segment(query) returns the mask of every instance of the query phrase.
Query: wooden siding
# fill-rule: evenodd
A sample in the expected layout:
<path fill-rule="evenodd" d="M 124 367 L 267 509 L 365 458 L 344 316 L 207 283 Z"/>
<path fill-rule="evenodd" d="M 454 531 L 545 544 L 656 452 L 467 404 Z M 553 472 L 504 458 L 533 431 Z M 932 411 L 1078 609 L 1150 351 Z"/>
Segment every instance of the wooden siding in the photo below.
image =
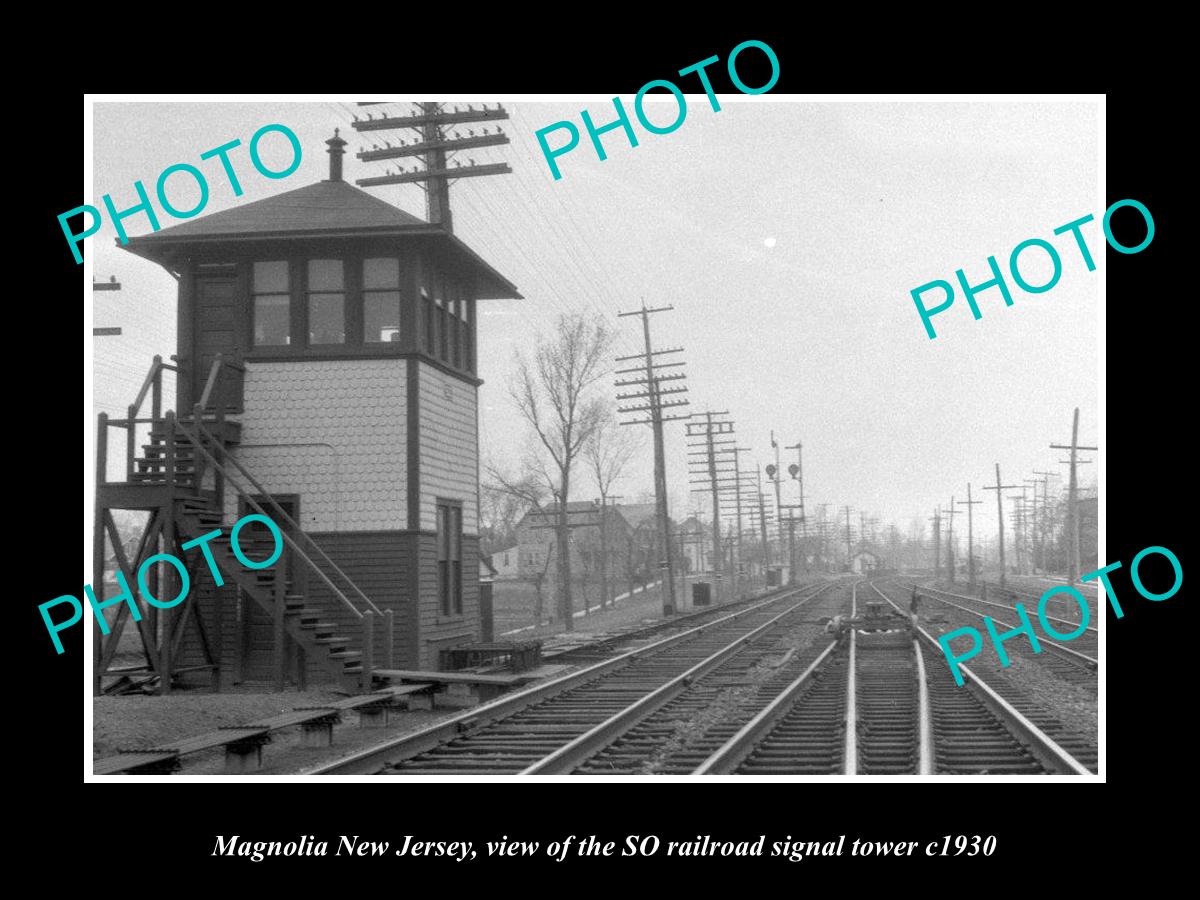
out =
<path fill-rule="evenodd" d="M 400 532 L 335 532 L 310 535 L 381 610 L 394 610 L 394 665 L 403 668 L 418 668 L 421 663 L 418 641 L 418 607 L 412 600 L 420 535 Z M 209 615 L 206 625 L 212 622 L 219 601 L 225 613 L 220 637 L 224 685 L 232 683 L 241 642 L 245 642 L 246 656 L 242 672 L 244 682 L 269 684 L 273 679 L 273 633 L 270 615 L 246 598 L 248 626 L 244 634 L 238 633 L 237 590 L 215 589 L 205 567 L 205 575 L 187 602 L 199 601 L 201 611 Z M 322 621 L 337 623 L 337 633 L 350 639 L 349 650 L 362 651 L 362 622 L 344 606 L 318 576 L 310 571 L 307 576 L 307 605 L 322 609 Z M 203 663 L 198 633 L 190 626 L 181 651 L 181 666 Z M 310 653 L 307 669 L 310 684 L 324 684 L 333 680 L 326 667 Z M 383 666 L 385 639 L 381 620 L 377 620 L 375 640 L 376 665 Z M 208 676 L 201 674 L 190 678 L 193 683 L 204 684 Z M 341 587 L 341 581 L 323 564 L 332 581 Z M 360 609 L 363 605 L 361 599 L 347 593 Z M 464 607 L 467 595 L 464 583 Z"/>
<path fill-rule="evenodd" d="M 461 501 L 463 505 L 463 534 L 474 535 L 478 533 L 477 516 L 478 479 L 477 388 L 426 363 L 420 365 L 419 400 L 420 491 L 421 495 L 420 528 L 424 531 L 436 530 L 436 502 L 439 497 Z"/>

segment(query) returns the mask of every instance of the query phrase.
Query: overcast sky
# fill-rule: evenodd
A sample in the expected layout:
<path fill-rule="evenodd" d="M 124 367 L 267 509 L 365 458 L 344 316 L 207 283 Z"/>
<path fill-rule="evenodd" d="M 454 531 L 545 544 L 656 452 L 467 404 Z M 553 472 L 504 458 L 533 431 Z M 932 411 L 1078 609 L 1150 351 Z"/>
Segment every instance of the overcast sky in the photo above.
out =
<path fill-rule="evenodd" d="M 564 178 L 554 182 L 537 148 L 535 130 L 588 109 L 597 123 L 610 121 L 611 102 L 508 103 L 510 145 L 465 153 L 480 162 L 508 161 L 514 174 L 461 180 L 450 188 L 456 234 L 517 285 L 526 299 L 479 304 L 482 445 L 486 457 L 514 461 L 527 438 L 504 393 L 514 354 L 566 309 L 602 312 L 620 332 L 619 356 L 640 351 L 639 321 L 614 316 L 641 303 L 676 308 L 652 319 L 656 345 L 685 347 L 691 411 L 728 410 L 759 462 L 769 462 L 771 429 L 784 445 L 802 440 L 808 503 L 846 504 L 901 526 L 994 479 L 998 461 L 1006 483 L 1019 482 L 1035 469 L 1063 471 L 1048 443 L 1069 441 L 1073 407 L 1081 407 L 1081 443 L 1097 438 L 1097 301 L 1104 265 L 1096 105 L 1083 103 L 815 103 L 729 96 L 715 113 L 703 95 L 690 97 L 687 119 L 675 133 L 653 136 L 638 127 L 639 147 L 630 148 L 619 130 L 603 136 L 609 159 L 599 162 L 587 141 L 559 160 Z M 353 156 L 364 142 L 350 129 L 354 103 L 95 104 L 93 205 L 110 192 L 119 209 L 135 204 L 132 182 L 140 178 L 151 193 L 159 172 L 175 162 L 194 163 L 210 176 L 209 213 L 309 184 L 328 176 L 324 142 L 337 126 L 350 141 L 345 180 L 383 173 L 384 163 L 362 163 Z M 124 289 L 95 295 L 95 326 L 119 325 L 124 335 L 95 338 L 96 408 L 116 413 L 132 400 L 154 353 L 174 353 L 175 281 L 158 266 L 117 249 L 108 222 L 87 244 L 99 280 L 115 275 Z M 988 255 L 1005 270 L 1015 305 L 1006 308 L 995 288 L 979 294 L 982 318 L 975 322 L 963 298 L 933 320 L 939 337 L 928 340 L 909 291 L 963 268 L 974 285 L 989 279 Z M 266 180 L 251 167 L 245 148 L 256 128 L 277 121 L 297 132 L 305 151 L 300 170 L 282 180 Z M 1026 295 L 1006 273 L 1012 247 L 1033 236 L 1053 242 L 1064 261 L 1060 282 L 1046 294 Z M 703 498 L 688 499 L 682 422 L 668 425 L 667 468 L 676 506 L 708 508 Z M 236 199 L 213 161 L 201 163 L 199 153 L 235 138 L 244 143 L 233 156 L 245 194 Z M 1055 238 L 1052 229 L 1090 213 L 1097 219 L 1082 228 L 1099 269 L 1088 273 L 1069 235 Z M 424 218 L 424 194 L 414 185 L 368 190 Z M 649 442 L 619 491 L 633 497 L 653 486 Z M 1045 257 L 1035 250 L 1022 257 L 1023 275 L 1034 284 L 1047 280 Z M 995 532 L 994 495 L 988 494 L 977 523 L 981 535 Z M 170 193 L 182 209 L 190 205 L 182 176 Z M 126 221 L 130 235 L 150 232 L 145 216 Z M 670 121 L 670 102 L 651 119 Z M 596 495 L 586 482 L 576 497 Z"/>

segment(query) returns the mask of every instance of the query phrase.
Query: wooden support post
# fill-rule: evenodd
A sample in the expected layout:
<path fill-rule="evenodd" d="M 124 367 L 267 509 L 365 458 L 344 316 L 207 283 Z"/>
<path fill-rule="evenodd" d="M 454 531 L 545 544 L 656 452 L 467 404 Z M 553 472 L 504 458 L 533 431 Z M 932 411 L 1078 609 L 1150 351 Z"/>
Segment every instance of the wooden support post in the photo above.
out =
<path fill-rule="evenodd" d="M 104 510 L 97 500 L 94 515 L 93 552 L 93 590 L 99 602 L 103 603 L 104 597 L 105 547 Z M 106 480 L 108 415 L 102 412 L 98 418 L 96 476 L 97 492 Z M 102 634 L 97 616 L 92 616 L 93 640 L 93 696 L 100 696 L 101 690 Z"/>
<path fill-rule="evenodd" d="M 127 481 L 132 483 L 135 466 L 136 448 L 136 427 L 135 423 L 136 409 L 132 404 L 127 409 L 126 441 L 127 443 Z"/>
<path fill-rule="evenodd" d="M 307 691 L 307 656 L 306 651 L 302 645 L 295 641 L 295 682 L 299 691 Z"/>
<path fill-rule="evenodd" d="M 374 649 L 375 613 L 371 610 L 366 610 L 363 615 L 362 622 L 362 649 L 362 681 L 364 689 L 369 689 L 372 682 L 372 672 L 374 668 Z"/>
<path fill-rule="evenodd" d="M 388 669 L 395 668 L 394 649 L 394 611 L 391 609 L 386 609 L 383 613 L 384 644 L 383 653 L 383 666 Z"/>
<path fill-rule="evenodd" d="M 212 660 L 215 665 L 212 676 L 212 688 L 215 693 L 221 693 L 224 670 L 224 641 L 227 616 L 224 601 L 226 588 L 217 588 L 214 581 L 211 588 L 213 616 Z"/>
<path fill-rule="evenodd" d="M 287 637 L 285 625 L 286 585 L 286 566 L 287 554 L 282 554 L 275 568 L 275 577 L 273 595 L 273 640 L 275 683 L 275 691 L 282 692 L 286 686 L 288 664 L 287 653 Z"/>
<path fill-rule="evenodd" d="M 162 411 L 162 359 L 161 355 L 156 355 L 153 360 L 152 373 L 152 418 L 155 425 L 160 419 Z M 155 440 L 152 432 L 151 441 L 153 444 Z"/>
<path fill-rule="evenodd" d="M 249 653 L 250 612 L 249 607 L 250 599 L 239 590 L 235 589 L 236 606 L 235 625 L 235 645 L 233 683 L 244 683 L 246 676 L 246 665 Z"/>

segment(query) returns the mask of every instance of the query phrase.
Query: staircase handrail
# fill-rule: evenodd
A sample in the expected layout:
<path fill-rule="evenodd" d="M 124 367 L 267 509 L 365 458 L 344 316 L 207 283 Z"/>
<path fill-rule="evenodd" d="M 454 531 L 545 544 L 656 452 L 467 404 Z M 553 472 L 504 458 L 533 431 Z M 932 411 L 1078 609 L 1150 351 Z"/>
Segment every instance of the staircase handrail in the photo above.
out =
<path fill-rule="evenodd" d="M 382 615 L 382 611 L 325 552 L 278 503 L 275 499 L 233 455 L 223 454 L 267 502 L 282 520 L 291 526 L 335 573 L 340 576 L 374 613 Z M 262 515 L 267 515 L 260 505 L 232 477 L 228 470 L 203 445 L 201 436 L 205 437 L 216 447 L 217 439 L 201 420 L 202 407 L 196 404 L 194 422 L 196 434 L 190 433 L 188 427 L 177 421 L 177 427 L 189 437 L 197 448 L 247 502 Z M 299 552 L 303 560 L 316 571 L 341 600 L 361 618 L 359 610 L 329 578 L 289 536 L 287 531 L 282 531 L 285 540 Z"/>

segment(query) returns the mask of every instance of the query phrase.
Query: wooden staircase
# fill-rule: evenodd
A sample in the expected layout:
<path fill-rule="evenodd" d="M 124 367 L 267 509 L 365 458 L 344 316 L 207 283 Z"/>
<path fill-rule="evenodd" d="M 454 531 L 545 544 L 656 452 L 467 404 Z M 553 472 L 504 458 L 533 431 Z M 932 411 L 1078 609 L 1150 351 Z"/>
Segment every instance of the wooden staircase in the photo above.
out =
<path fill-rule="evenodd" d="M 390 633 L 392 615 L 379 610 L 230 453 L 240 441 L 240 423 L 226 420 L 220 403 L 212 413 L 200 402 L 188 416 L 177 418 L 171 412 L 159 415 L 159 382 L 154 380 L 155 410 L 149 419 L 136 418 L 146 387 L 127 419 L 111 422 L 101 414 L 98 451 L 96 584 L 103 584 L 105 530 L 116 546 L 118 534 L 110 512 L 118 508 L 152 510 L 137 551 L 128 559 L 117 551 L 118 565 L 135 594 L 137 566 L 156 552 L 170 553 L 187 565 L 191 587 L 188 597 L 176 608 L 161 611 L 139 602 L 147 622 L 138 623 L 148 664 L 168 692 L 175 675 L 183 631 L 191 618 L 199 629 L 205 655 L 219 690 L 220 650 L 205 632 L 221 629 L 201 620 L 202 599 L 210 601 L 206 608 L 229 602 L 229 593 L 207 575 L 209 567 L 200 545 L 184 551 L 181 545 L 219 529 L 221 533 L 206 544 L 226 585 L 235 585 L 273 624 L 277 687 L 283 689 L 285 644 L 291 640 L 301 674 L 311 658 L 344 689 L 354 694 L 370 687 L 376 615 Z M 274 521 L 284 536 L 285 547 L 273 565 L 255 569 L 245 566 L 234 553 L 230 535 L 236 521 L 226 517 L 226 489 L 231 487 L 248 507 Z M 108 483 L 104 474 L 107 454 L 107 429 L 111 426 L 127 428 L 126 481 Z M 266 560 L 276 549 L 272 537 L 256 538 L 247 526 L 239 532 L 239 548 L 249 560 Z M 98 631 L 94 681 L 98 691 L 115 652 L 112 646 L 101 647 Z M 333 601 L 304 596 L 295 585 L 319 578 Z M 361 649 L 350 649 L 354 641 L 345 632 L 348 620 L 362 625 Z M 132 435 L 137 424 L 149 425 L 149 441 L 136 450 Z M 127 618 L 123 603 L 106 645 L 117 641 Z M 168 367 L 157 357 L 147 384 Z M 390 640 L 385 640 L 385 665 L 390 664 Z M 301 565 L 309 579 L 293 578 Z M 164 589 L 158 596 L 173 597 L 177 591 Z M 239 485 L 237 471 L 251 486 Z M 343 588 L 333 581 L 340 576 Z"/>
<path fill-rule="evenodd" d="M 336 678 L 342 688 L 354 693 L 362 689 L 362 651 L 347 649 L 352 639 L 337 633 L 337 623 L 327 621 L 329 613 L 318 605 L 307 602 L 304 595 L 292 592 L 292 581 L 281 561 L 262 569 L 247 569 L 236 557 L 233 551 L 230 534 L 235 522 L 227 519 L 207 496 L 181 498 L 176 509 L 181 536 L 190 541 L 219 528 L 222 534 L 208 542 L 215 564 L 229 582 L 234 583 L 267 614 L 274 619 L 278 604 L 282 602 L 284 631 L 312 658 L 320 660 L 326 670 Z M 239 546 L 246 557 L 252 560 L 269 558 L 274 548 L 273 541 L 248 540 L 244 531 L 239 534 Z M 189 552 L 198 553 L 198 547 Z"/>

